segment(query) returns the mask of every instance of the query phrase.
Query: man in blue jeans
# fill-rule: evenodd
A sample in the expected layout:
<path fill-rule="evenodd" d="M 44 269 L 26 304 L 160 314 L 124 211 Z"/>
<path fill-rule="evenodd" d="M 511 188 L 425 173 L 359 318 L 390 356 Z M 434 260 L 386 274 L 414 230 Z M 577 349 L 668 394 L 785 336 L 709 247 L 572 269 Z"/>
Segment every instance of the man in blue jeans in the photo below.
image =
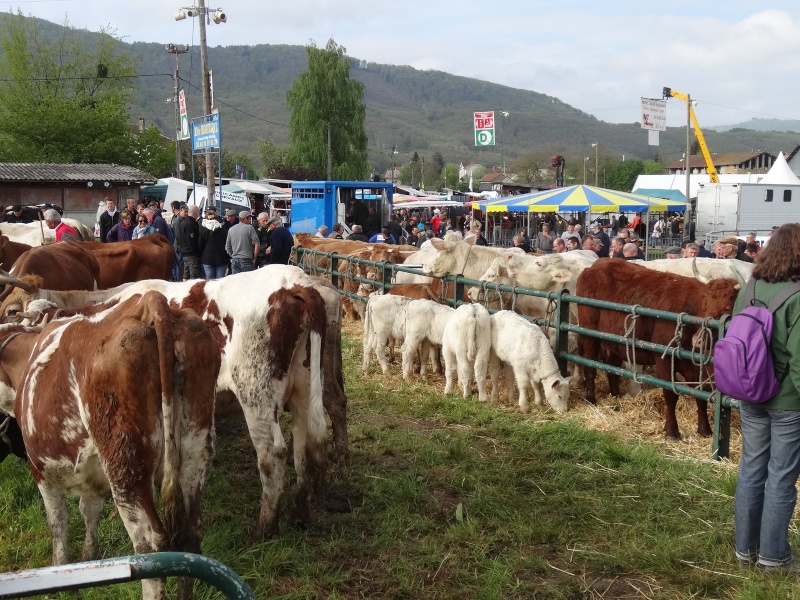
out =
<path fill-rule="evenodd" d="M 239 223 L 230 228 L 228 232 L 225 247 L 226 252 L 231 258 L 231 274 L 254 270 L 260 246 L 258 236 L 251 224 L 251 212 L 242 210 L 239 214 Z"/>

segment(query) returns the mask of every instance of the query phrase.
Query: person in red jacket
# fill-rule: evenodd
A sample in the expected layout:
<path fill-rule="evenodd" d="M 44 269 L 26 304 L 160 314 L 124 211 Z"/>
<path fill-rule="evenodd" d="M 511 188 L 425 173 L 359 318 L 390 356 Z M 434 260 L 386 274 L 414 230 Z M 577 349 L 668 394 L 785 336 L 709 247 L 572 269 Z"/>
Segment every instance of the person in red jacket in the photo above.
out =
<path fill-rule="evenodd" d="M 44 219 L 47 226 L 55 231 L 55 241 L 58 242 L 70 239 L 80 241 L 80 236 L 76 230 L 62 221 L 61 216 L 55 209 L 49 209 L 44 212 Z"/>

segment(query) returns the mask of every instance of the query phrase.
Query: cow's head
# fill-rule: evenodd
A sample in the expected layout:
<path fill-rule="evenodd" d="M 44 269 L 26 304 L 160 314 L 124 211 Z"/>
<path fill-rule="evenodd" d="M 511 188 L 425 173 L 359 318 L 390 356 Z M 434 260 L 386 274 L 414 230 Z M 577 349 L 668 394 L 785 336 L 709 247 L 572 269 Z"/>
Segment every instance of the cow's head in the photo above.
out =
<path fill-rule="evenodd" d="M 0 412 L 0 462 L 4 461 L 6 457 L 12 454 L 17 456 L 23 460 L 27 460 L 27 455 L 21 431 L 18 424 L 17 420 L 7 413 Z"/>
<path fill-rule="evenodd" d="M 430 240 L 432 245 L 437 251 L 435 256 L 423 265 L 423 270 L 426 274 L 441 277 L 451 274 L 459 274 L 467 259 L 467 255 L 475 241 L 477 237 L 468 235 L 462 241 L 448 240 L 443 240 L 435 237 Z"/>
<path fill-rule="evenodd" d="M 0 297 L 3 301 L 0 305 L 0 322 L 19 322 L 18 315 L 26 310 L 28 303 L 32 300 L 42 298 L 44 291 L 42 287 L 44 281 L 40 276 L 32 275 L 26 275 L 21 278 L 16 277 L 0 270 L 0 285 L 7 285 L 6 289 Z"/>
<path fill-rule="evenodd" d="M 741 286 L 735 279 L 715 279 L 707 284 L 706 292 L 703 296 L 701 308 L 702 312 L 700 316 L 718 318 L 724 314 L 732 314 L 735 301 Z"/>

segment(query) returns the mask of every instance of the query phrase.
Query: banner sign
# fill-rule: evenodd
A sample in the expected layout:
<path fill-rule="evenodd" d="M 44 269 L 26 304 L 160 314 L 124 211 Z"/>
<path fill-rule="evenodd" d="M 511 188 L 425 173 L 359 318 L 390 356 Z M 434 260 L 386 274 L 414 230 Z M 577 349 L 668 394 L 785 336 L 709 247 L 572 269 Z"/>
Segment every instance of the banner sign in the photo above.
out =
<path fill-rule="evenodd" d="M 249 209 L 250 205 L 249 201 L 246 195 L 242 194 L 225 191 L 221 191 L 217 188 L 215 188 L 214 195 L 216 205 L 220 206 L 222 202 L 239 206 Z"/>
<path fill-rule="evenodd" d="M 220 114 L 212 114 L 193 121 L 192 126 L 192 148 L 194 152 L 211 149 L 219 149 L 221 145 Z"/>
<path fill-rule="evenodd" d="M 666 131 L 666 100 L 660 99 L 641 98 L 641 128 L 650 130 L 661 131 Z"/>
<path fill-rule="evenodd" d="M 178 94 L 180 122 L 180 129 L 179 140 L 185 140 L 190 138 L 189 120 L 186 105 L 185 94 L 183 89 L 181 89 Z"/>
<path fill-rule="evenodd" d="M 476 146 L 495 146 L 495 140 L 494 111 L 484 111 L 482 112 L 474 112 L 474 133 Z"/>

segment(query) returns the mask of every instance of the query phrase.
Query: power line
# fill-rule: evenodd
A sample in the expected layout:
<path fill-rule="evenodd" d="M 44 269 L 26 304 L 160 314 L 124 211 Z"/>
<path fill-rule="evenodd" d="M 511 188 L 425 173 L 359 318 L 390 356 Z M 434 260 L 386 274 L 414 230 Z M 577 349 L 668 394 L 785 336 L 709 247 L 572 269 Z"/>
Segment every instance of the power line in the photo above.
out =
<path fill-rule="evenodd" d="M 215 102 L 223 105 L 233 110 L 249 117 L 263 122 L 282 127 L 289 128 L 290 126 L 286 124 L 274 122 L 264 118 L 253 115 L 221 100 L 217 97 L 214 98 Z M 179 78 L 189 86 L 196 90 L 200 90 L 201 88 L 186 80 L 182 78 Z"/>

